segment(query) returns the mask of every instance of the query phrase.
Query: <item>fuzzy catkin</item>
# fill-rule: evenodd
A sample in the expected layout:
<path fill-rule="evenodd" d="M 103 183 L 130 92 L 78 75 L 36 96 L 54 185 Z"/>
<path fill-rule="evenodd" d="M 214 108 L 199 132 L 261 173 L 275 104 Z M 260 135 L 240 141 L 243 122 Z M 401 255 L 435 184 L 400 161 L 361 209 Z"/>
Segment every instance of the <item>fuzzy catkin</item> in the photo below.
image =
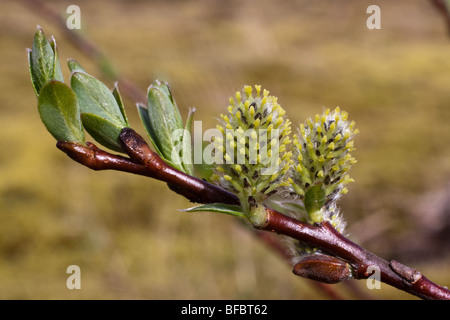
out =
<path fill-rule="evenodd" d="M 317 114 L 314 119 L 309 118 L 305 124 L 301 124 L 297 134 L 293 136 L 294 151 L 293 159 L 294 163 L 289 180 L 290 185 L 297 198 L 304 203 L 305 210 L 294 212 L 294 217 L 312 224 L 327 221 L 338 231 L 344 233 L 346 223 L 339 210 L 337 203 L 341 196 L 348 191 L 345 185 L 352 181 L 347 172 L 356 161 L 350 153 L 355 150 L 353 139 L 358 130 L 354 128 L 356 122 L 348 120 L 348 114 L 338 107 L 331 111 L 327 108 L 321 115 Z M 317 250 L 294 241 L 296 250 L 300 252 L 312 252 Z"/>
<path fill-rule="evenodd" d="M 292 164 L 290 146 L 292 142 L 290 135 L 291 131 L 290 122 L 285 116 L 285 110 L 279 105 L 276 97 L 270 95 L 267 90 L 261 90 L 261 86 L 257 85 L 253 87 L 245 86 L 242 91 L 236 92 L 235 96 L 230 98 L 226 114 L 221 114 L 221 124 L 217 126 L 223 137 L 217 137 L 214 141 L 216 161 L 218 164 L 211 179 L 221 187 L 234 193 L 239 197 L 245 214 L 250 215 L 257 208 L 261 207 L 263 200 L 283 185 L 287 184 L 287 171 Z"/>

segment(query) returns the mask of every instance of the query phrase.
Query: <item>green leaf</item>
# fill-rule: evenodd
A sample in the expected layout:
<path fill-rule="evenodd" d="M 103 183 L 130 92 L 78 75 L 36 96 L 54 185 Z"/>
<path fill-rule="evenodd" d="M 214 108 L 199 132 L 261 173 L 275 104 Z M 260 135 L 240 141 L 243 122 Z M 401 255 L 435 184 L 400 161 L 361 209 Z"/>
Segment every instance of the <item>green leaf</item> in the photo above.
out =
<path fill-rule="evenodd" d="M 124 107 L 123 101 L 116 83 L 112 92 L 100 81 L 86 72 L 76 60 L 70 59 L 68 63 L 69 68 L 72 72 L 71 81 L 71 85 L 77 96 L 79 101 L 81 112 L 81 118 L 86 131 L 98 142 L 106 147 L 119 152 L 123 152 L 119 140 L 119 136 L 122 129 L 129 126 Z"/>
<path fill-rule="evenodd" d="M 119 141 L 119 136 L 121 131 L 123 127 L 119 127 L 112 123 L 97 115 L 89 113 L 82 113 L 81 118 L 83 125 L 87 132 L 98 142 L 104 146 L 111 149 L 119 152 L 123 152 Z"/>
<path fill-rule="evenodd" d="M 309 187 L 305 193 L 304 204 L 305 204 L 305 208 L 308 213 L 313 221 L 313 222 L 317 222 L 315 218 L 315 214 L 319 212 L 323 206 L 325 202 L 325 192 L 322 187 L 322 184 L 320 184 Z"/>
<path fill-rule="evenodd" d="M 150 121 L 148 109 L 147 107 L 140 103 L 137 103 L 138 114 L 139 114 L 141 121 L 143 124 L 155 149 L 156 152 L 165 160 L 164 156 L 161 151 L 158 147 L 159 146 L 154 139 L 155 138 L 156 140 L 156 134 L 154 130 Z"/>
<path fill-rule="evenodd" d="M 77 97 L 70 87 L 59 81 L 50 81 L 42 88 L 38 100 L 38 108 L 42 121 L 48 130 L 57 140 L 70 141 L 82 143 L 84 142 L 84 133 L 81 125 L 79 108 L 77 102 Z"/>
<path fill-rule="evenodd" d="M 60 64 L 56 49 L 56 43 L 52 37 L 52 44 L 46 38 L 42 28 L 39 27 L 34 37 L 32 49 L 28 51 L 28 57 L 29 69 L 32 83 L 36 96 L 39 96 L 42 87 L 48 82 L 52 80 L 57 80 L 61 82 L 64 82 Z"/>
<path fill-rule="evenodd" d="M 224 204 L 220 203 L 215 203 L 211 204 L 205 204 L 190 208 L 181 210 L 179 211 L 188 212 L 211 212 L 222 213 L 234 216 L 241 218 L 246 218 L 240 206 Z"/>
<path fill-rule="evenodd" d="M 118 84 L 117 81 L 114 85 L 114 89 L 113 89 L 112 93 L 118 105 L 122 115 L 126 123 L 128 123 L 128 119 L 127 118 L 123 101 L 120 93 L 118 89 Z"/>
<path fill-rule="evenodd" d="M 71 58 L 69 59 L 68 60 L 68 66 L 71 73 L 78 72 L 82 72 L 87 73 L 82 67 L 75 59 Z"/>
<path fill-rule="evenodd" d="M 194 175 L 194 170 L 192 150 L 192 138 L 191 140 L 192 135 L 191 131 L 194 113 L 195 113 L 195 108 L 190 108 L 182 140 L 182 165 L 184 169 L 184 172 L 190 175 Z"/>
<path fill-rule="evenodd" d="M 192 125 L 194 109 L 190 110 L 185 128 L 184 129 L 180 113 L 171 93 L 170 89 L 166 83 L 157 80 L 149 87 L 148 94 L 148 107 L 141 104 L 137 104 L 138 113 L 152 143 L 156 151 L 165 162 L 177 169 L 190 175 L 194 175 L 194 169 L 192 155 L 192 145 L 190 133 L 190 129 Z"/>
<path fill-rule="evenodd" d="M 53 36 L 52 35 L 50 44 L 54 53 L 53 73 L 52 78 L 52 79 L 64 82 L 64 79 L 62 71 L 58 53 L 57 48 L 56 42 Z"/>
<path fill-rule="evenodd" d="M 122 128 L 130 126 L 122 113 L 121 109 L 117 103 L 115 98 L 111 91 L 100 81 L 85 72 L 76 71 L 72 73 L 71 80 L 71 86 L 77 96 L 79 102 L 81 113 L 89 113 L 94 114 L 106 120 L 116 126 Z"/>
<path fill-rule="evenodd" d="M 149 87 L 148 94 L 148 106 L 147 110 L 148 114 L 146 128 L 149 128 L 148 133 L 152 142 L 162 157 L 175 163 L 181 163 L 180 159 L 173 159 L 172 154 L 173 148 L 179 140 L 176 140 L 172 133 L 179 129 L 183 129 L 183 123 L 178 109 L 167 84 L 157 80 Z"/>

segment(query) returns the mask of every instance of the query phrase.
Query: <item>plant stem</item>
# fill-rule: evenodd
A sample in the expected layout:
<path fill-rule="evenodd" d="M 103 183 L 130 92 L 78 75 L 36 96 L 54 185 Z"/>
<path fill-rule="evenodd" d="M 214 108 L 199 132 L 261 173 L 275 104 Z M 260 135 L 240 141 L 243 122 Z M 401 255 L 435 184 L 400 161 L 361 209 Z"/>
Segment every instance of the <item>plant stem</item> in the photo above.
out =
<path fill-rule="evenodd" d="M 169 166 L 154 152 L 150 148 L 143 138 L 130 128 L 124 128 L 120 136 L 124 149 L 130 157 L 129 158 L 109 153 L 98 148 L 93 143 L 87 143 L 86 146 L 75 142 L 58 141 L 56 146 L 74 160 L 94 170 L 114 170 L 127 172 L 145 176 L 166 182 L 172 190 L 193 202 L 200 203 L 223 203 L 239 205 L 239 199 L 233 194 L 214 185 L 202 180 L 188 175 Z"/>
<path fill-rule="evenodd" d="M 366 279 L 372 275 L 368 271 L 368 267 L 376 267 L 380 272 L 380 281 L 424 299 L 445 299 L 450 300 L 450 291 L 432 282 L 416 270 L 403 265 L 393 260 L 389 262 L 362 248 L 348 239 L 338 232 L 327 222 L 311 225 L 286 216 L 267 207 L 266 211 L 267 215 L 265 223 L 259 229 L 285 235 L 315 246 L 325 253 L 343 260 L 351 265 L 354 279 Z M 112 154 L 102 150 L 90 143 L 83 145 L 72 142 L 58 141 L 57 147 L 63 151 L 74 160 L 94 170 L 115 170 L 133 173 L 157 179 L 166 182 L 171 189 L 193 202 L 204 203 L 214 203 L 239 204 L 239 200 L 235 195 L 209 183 L 174 169 L 165 163 L 157 154 L 153 152 L 143 138 L 130 128 L 124 128 L 120 135 L 123 148 L 130 158 Z"/>
<path fill-rule="evenodd" d="M 419 272 L 413 269 L 399 263 L 394 260 L 389 262 L 362 248 L 348 239 L 338 232 L 327 222 L 316 225 L 311 225 L 286 216 L 274 210 L 267 208 L 268 217 L 265 226 L 261 229 L 289 236 L 319 248 L 324 252 L 333 256 L 338 257 L 346 261 L 352 266 L 354 279 L 366 279 L 372 274 L 368 272 L 368 267 L 377 267 L 380 271 L 380 281 L 419 297 L 423 299 L 443 299 L 450 300 L 450 291 L 446 288 L 440 286 L 432 282 Z"/>

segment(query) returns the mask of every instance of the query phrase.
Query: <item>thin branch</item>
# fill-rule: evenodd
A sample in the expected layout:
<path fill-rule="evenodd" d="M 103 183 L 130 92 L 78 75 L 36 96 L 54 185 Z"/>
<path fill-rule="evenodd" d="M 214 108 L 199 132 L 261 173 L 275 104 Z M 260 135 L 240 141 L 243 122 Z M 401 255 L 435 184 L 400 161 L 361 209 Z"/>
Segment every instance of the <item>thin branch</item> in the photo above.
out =
<path fill-rule="evenodd" d="M 338 232 L 327 222 L 322 223 L 319 225 L 310 225 L 286 216 L 267 207 L 268 218 L 265 226 L 261 229 L 286 235 L 312 245 L 333 256 L 338 257 L 346 261 L 352 266 L 354 279 L 366 279 L 371 275 L 373 271 L 369 273 L 369 267 L 376 267 L 380 272 L 380 281 L 419 297 L 423 299 L 441 299 L 450 300 L 450 291 L 446 288 L 440 286 L 432 282 L 415 269 L 405 266 L 394 260 L 389 262 L 362 248 L 348 239 Z"/>
<path fill-rule="evenodd" d="M 430 0 L 431 3 L 443 18 L 446 26 L 448 34 L 450 35 L 450 2 L 447 0 Z"/>
<path fill-rule="evenodd" d="M 261 241 L 264 243 L 286 261 L 289 262 L 292 260 L 292 257 L 278 239 L 274 238 L 274 235 L 270 233 L 256 229 L 252 229 L 254 230 L 253 234 Z M 325 294 L 330 298 L 334 300 L 341 300 L 345 299 L 328 284 L 312 280 L 306 279 L 311 286 L 312 286 L 321 291 Z M 366 295 L 361 294 L 352 288 L 350 288 L 353 293 L 358 297 L 364 297 L 366 301 L 372 299 Z M 350 282 L 346 282 L 347 285 Z"/>
<path fill-rule="evenodd" d="M 129 153 L 130 158 L 126 158 L 122 156 L 109 153 L 98 148 L 93 143 L 87 143 L 86 146 L 72 142 L 58 141 L 57 147 L 74 160 L 94 170 L 114 170 L 132 173 L 156 179 L 167 183 L 172 190 L 193 202 L 200 203 L 223 203 L 239 205 L 239 199 L 233 194 L 207 182 L 185 174 L 169 166 L 155 153 L 150 148 L 143 139 L 133 129 L 125 128 L 121 134 L 121 138 L 128 143 L 125 147 Z M 135 138 L 131 140 L 131 135 Z"/>
<path fill-rule="evenodd" d="M 339 258 L 351 265 L 354 279 L 365 279 L 370 276 L 369 267 L 376 267 L 380 272 L 380 281 L 424 299 L 445 299 L 450 300 L 450 291 L 432 282 L 416 270 L 403 265 L 395 261 L 389 262 L 362 248 L 348 239 L 338 232 L 327 222 L 316 225 L 311 225 L 286 216 L 274 210 L 266 208 L 267 220 L 261 230 L 282 234 L 314 246 L 331 256 Z M 143 138 L 130 128 L 124 128 L 119 136 L 125 152 L 129 155 L 129 159 L 103 151 L 89 143 L 85 146 L 75 143 L 59 141 L 56 146 L 63 151 L 74 160 L 94 170 L 118 170 L 138 174 L 167 182 L 173 190 L 194 202 L 205 203 L 212 203 L 217 202 L 231 204 L 238 204 L 239 200 L 235 195 L 207 182 L 185 174 L 167 165 L 157 154 L 153 152 Z"/>
<path fill-rule="evenodd" d="M 98 148 L 93 144 L 88 142 L 86 146 L 72 142 L 58 141 L 57 146 L 60 150 L 64 151 L 69 157 L 91 169 L 96 170 L 114 170 L 126 172 L 144 176 L 167 182 L 173 191 L 178 193 L 193 202 L 202 203 L 223 203 L 239 205 L 239 200 L 235 195 L 195 177 L 188 176 L 164 163 L 160 157 L 149 148 L 147 144 L 143 144 L 140 136 L 132 133 L 131 129 L 124 129 L 122 136 L 128 143 L 126 147 L 130 155 L 130 159 L 122 156 L 109 153 Z M 291 257 L 280 243 L 276 241 L 267 233 L 259 230 L 255 230 L 254 234 L 262 241 L 276 252 L 287 261 L 290 261 Z M 343 299 L 339 295 L 326 284 L 311 281 L 310 284 L 319 289 L 335 300 Z M 131 135 L 137 139 L 135 140 L 127 138 Z M 185 188 L 180 186 L 180 181 L 183 186 L 190 185 Z M 191 189 L 195 189 L 194 194 Z"/>

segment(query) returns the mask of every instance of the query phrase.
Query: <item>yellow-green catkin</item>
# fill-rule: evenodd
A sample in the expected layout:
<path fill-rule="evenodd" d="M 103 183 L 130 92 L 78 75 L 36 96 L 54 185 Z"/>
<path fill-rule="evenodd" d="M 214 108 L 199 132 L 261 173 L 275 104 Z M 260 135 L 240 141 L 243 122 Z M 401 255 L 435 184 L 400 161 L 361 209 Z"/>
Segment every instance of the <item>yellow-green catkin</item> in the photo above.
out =
<path fill-rule="evenodd" d="M 214 143 L 217 165 L 211 180 L 223 188 L 236 194 L 239 198 L 245 215 L 256 225 L 261 223 L 260 219 L 263 215 L 263 202 L 265 198 L 277 191 L 279 187 L 287 185 L 287 178 L 286 174 L 292 164 L 290 146 L 292 142 L 290 136 L 291 131 L 290 122 L 285 116 L 285 110 L 279 105 L 276 97 L 269 95 L 268 90 L 262 90 L 260 85 L 246 86 L 229 99 L 228 112 L 220 115 L 222 121 L 218 127 L 219 131 L 223 133 L 223 137 L 215 139 Z"/>
<path fill-rule="evenodd" d="M 307 203 L 313 200 L 321 204 L 321 207 L 312 207 L 312 212 L 308 212 L 308 219 L 310 223 L 317 223 L 328 220 L 338 231 L 343 232 L 345 227 L 345 223 L 340 215 L 336 204 L 341 195 L 347 192 L 346 184 L 353 181 L 347 173 L 350 168 L 356 161 L 350 153 L 355 150 L 353 143 L 353 138 L 358 132 L 353 121 L 348 121 L 348 114 L 338 107 L 331 111 L 327 109 L 321 114 L 316 115 L 313 119 L 308 119 L 305 124 L 301 124 L 297 134 L 293 136 L 294 150 L 293 159 L 295 163 L 293 172 L 289 181 L 295 193 Z M 309 192 L 312 187 L 315 192 Z M 314 199 L 308 199 L 309 195 Z"/>

